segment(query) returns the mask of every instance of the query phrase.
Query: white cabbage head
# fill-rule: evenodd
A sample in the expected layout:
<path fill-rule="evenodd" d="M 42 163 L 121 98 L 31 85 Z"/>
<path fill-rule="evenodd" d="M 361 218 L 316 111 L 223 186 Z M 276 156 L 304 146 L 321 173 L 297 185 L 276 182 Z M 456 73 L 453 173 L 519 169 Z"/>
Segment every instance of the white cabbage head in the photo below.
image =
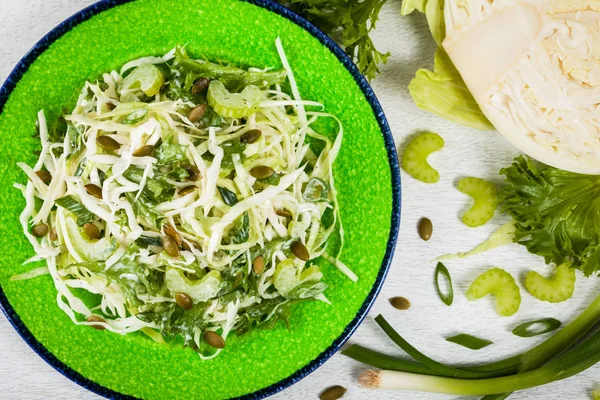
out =
<path fill-rule="evenodd" d="M 446 0 L 444 7 L 446 35 L 443 45 L 485 115 L 501 133 L 519 149 L 530 156 L 555 167 L 579 173 L 600 174 L 600 0 Z"/>

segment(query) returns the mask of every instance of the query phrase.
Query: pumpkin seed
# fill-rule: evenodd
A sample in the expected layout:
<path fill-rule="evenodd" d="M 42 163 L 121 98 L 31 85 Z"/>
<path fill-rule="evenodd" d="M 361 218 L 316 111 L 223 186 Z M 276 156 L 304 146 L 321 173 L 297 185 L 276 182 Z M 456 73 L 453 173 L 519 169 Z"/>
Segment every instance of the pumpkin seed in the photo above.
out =
<path fill-rule="evenodd" d="M 261 274 L 264 270 L 264 257 L 261 255 L 260 255 L 256 257 L 253 262 L 253 271 L 257 274 Z"/>
<path fill-rule="evenodd" d="M 276 214 L 279 216 L 286 218 L 292 218 L 293 216 L 293 215 L 289 210 L 283 209 L 278 209 L 280 210 L 276 210 Z"/>
<path fill-rule="evenodd" d="M 109 136 L 104 135 L 102 136 L 97 137 L 96 142 L 99 146 L 106 150 L 116 150 L 120 148 L 120 144 L 115 140 Z"/>
<path fill-rule="evenodd" d="M 184 309 L 185 310 L 189 310 L 193 308 L 193 299 L 185 293 L 179 292 L 175 294 L 175 298 L 177 305 Z"/>
<path fill-rule="evenodd" d="M 165 251 L 169 256 L 174 258 L 179 257 L 180 253 L 179 249 L 175 241 L 168 236 L 165 235 L 162 239 L 163 247 Z"/>
<path fill-rule="evenodd" d="M 172 239 L 174 240 L 178 247 L 182 245 L 182 238 L 181 236 L 175 229 L 171 224 L 165 224 L 163 227 L 164 233 Z"/>
<path fill-rule="evenodd" d="M 215 348 L 220 349 L 224 348 L 226 344 L 225 340 L 218 334 L 216 332 L 208 330 L 204 332 L 203 337 L 207 344 Z"/>
<path fill-rule="evenodd" d="M 100 230 L 94 224 L 90 223 L 87 223 L 83 226 L 85 234 L 91 239 L 100 239 L 101 237 Z"/>
<path fill-rule="evenodd" d="M 262 179 L 267 178 L 274 174 L 275 172 L 272 168 L 265 166 L 258 166 L 251 169 L 250 173 L 254 178 L 258 179 Z"/>
<path fill-rule="evenodd" d="M 132 155 L 136 157 L 140 157 L 149 156 L 153 152 L 155 147 L 152 145 L 146 145 L 142 146 L 132 153 Z"/>
<path fill-rule="evenodd" d="M 251 129 L 240 136 L 240 141 L 243 143 L 250 144 L 255 142 L 261 137 L 262 133 L 259 129 Z"/>
<path fill-rule="evenodd" d="M 322 392 L 319 397 L 320 400 L 335 400 L 339 399 L 344 396 L 347 390 L 344 387 L 337 385 L 329 388 Z"/>
<path fill-rule="evenodd" d="M 46 236 L 48 233 L 49 229 L 48 225 L 44 224 L 38 224 L 32 227 L 32 235 L 39 238 Z"/>
<path fill-rule="evenodd" d="M 194 185 L 188 185 L 190 186 L 186 186 L 179 190 L 178 193 L 181 196 L 183 196 L 193 192 L 197 187 Z"/>
<path fill-rule="evenodd" d="M 185 169 L 188 173 L 189 177 L 185 180 L 190 181 L 195 181 L 200 180 L 201 176 L 200 172 L 196 166 L 189 164 L 184 164 L 180 166 Z"/>
<path fill-rule="evenodd" d="M 92 315 L 86 318 L 86 322 L 99 322 L 104 323 L 105 321 L 104 319 L 100 317 L 95 315 Z M 93 324 L 95 325 L 89 325 L 93 328 L 97 330 L 105 330 L 106 328 L 102 325 L 97 325 Z"/>
<path fill-rule="evenodd" d="M 433 228 L 431 220 L 427 218 L 423 218 L 419 221 L 418 226 L 418 231 L 419 235 L 423 240 L 428 241 L 431 237 Z"/>
<path fill-rule="evenodd" d="M 52 228 L 49 233 L 49 239 L 52 241 L 56 241 L 58 238 L 56 228 Z"/>
<path fill-rule="evenodd" d="M 411 304 L 409 300 L 403 297 L 397 296 L 399 297 L 394 297 L 389 299 L 390 304 L 395 308 L 399 310 L 406 310 L 410 308 Z"/>
<path fill-rule="evenodd" d="M 35 173 L 40 179 L 43 183 L 48 184 L 50 183 L 52 178 L 51 174 L 47 171 L 41 170 L 37 171 Z"/>
<path fill-rule="evenodd" d="M 85 185 L 85 188 L 88 193 L 89 194 L 99 199 L 102 199 L 102 190 L 99 186 L 92 184 L 89 184 Z"/>
<path fill-rule="evenodd" d="M 298 240 L 292 244 L 290 248 L 292 253 L 298 258 L 303 261 L 307 261 L 310 259 L 310 255 L 308 249 L 303 245 L 301 241 Z"/>
<path fill-rule="evenodd" d="M 194 82 L 191 90 L 192 94 L 196 95 L 205 92 L 208 88 L 210 81 L 208 78 L 200 78 L 195 81 Z"/>
<path fill-rule="evenodd" d="M 188 117 L 189 121 L 194 122 L 195 122 L 202 118 L 205 114 L 207 110 L 208 106 L 207 104 L 200 104 L 192 109 L 189 114 Z"/>

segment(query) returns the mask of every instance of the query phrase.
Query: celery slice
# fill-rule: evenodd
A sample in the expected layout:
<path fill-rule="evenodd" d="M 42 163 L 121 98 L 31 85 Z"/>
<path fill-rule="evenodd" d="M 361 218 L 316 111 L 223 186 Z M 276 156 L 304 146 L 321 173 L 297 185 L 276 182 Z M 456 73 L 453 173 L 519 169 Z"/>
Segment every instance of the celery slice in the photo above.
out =
<path fill-rule="evenodd" d="M 165 81 L 164 76 L 157 67 L 151 64 L 143 64 L 133 70 L 128 76 L 124 78 L 121 84 L 121 88 L 126 90 L 139 88 L 148 96 L 153 96 L 159 93 L 161 88 Z"/>
<path fill-rule="evenodd" d="M 256 112 L 262 96 L 260 89 L 254 85 L 246 86 L 241 93 L 230 93 L 225 87 L 221 81 L 214 80 L 210 82 L 207 94 L 208 103 L 218 115 L 231 118 L 240 118 L 249 116 Z"/>
<path fill-rule="evenodd" d="M 528 272 L 525 281 L 525 287 L 530 294 L 540 300 L 552 303 L 556 303 L 564 301 L 570 298 L 573 294 L 576 280 L 575 270 L 571 268 L 567 262 L 557 267 L 555 275 L 549 278 L 545 278 L 537 272 L 533 271 Z"/>
<path fill-rule="evenodd" d="M 496 298 L 496 310 L 499 315 L 504 316 L 509 316 L 514 314 L 518 311 L 521 302 L 520 289 L 516 284 L 514 278 L 507 272 L 499 268 L 492 268 L 479 276 L 471 285 L 466 293 L 467 299 L 471 301 L 477 300 L 482 298 L 491 293 Z"/>
<path fill-rule="evenodd" d="M 440 177 L 439 173 L 428 163 L 427 158 L 431 153 L 441 150 L 444 146 L 444 139 L 436 133 L 426 132 L 419 135 L 410 142 L 404 151 L 402 157 L 402 166 L 404 170 L 416 179 L 426 183 L 436 183 Z"/>
<path fill-rule="evenodd" d="M 483 225 L 490 220 L 493 216 L 498 204 L 495 185 L 491 183 L 478 178 L 470 177 L 461 179 L 458 183 L 458 190 L 472 197 L 474 201 L 474 205 L 463 215 L 462 220 L 464 224 L 470 227 L 477 227 Z"/>

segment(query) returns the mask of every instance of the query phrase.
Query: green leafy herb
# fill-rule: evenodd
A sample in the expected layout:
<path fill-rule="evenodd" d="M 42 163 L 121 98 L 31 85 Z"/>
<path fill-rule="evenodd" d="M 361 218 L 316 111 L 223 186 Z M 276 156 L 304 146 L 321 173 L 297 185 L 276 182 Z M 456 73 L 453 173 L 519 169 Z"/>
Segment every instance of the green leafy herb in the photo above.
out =
<path fill-rule="evenodd" d="M 55 200 L 55 203 L 73 213 L 77 218 L 77 223 L 80 227 L 94 220 L 94 214 L 90 211 L 72 195 L 68 195 L 62 197 Z"/>
<path fill-rule="evenodd" d="M 131 204 L 136 215 L 144 217 L 152 224 L 158 227 L 160 218 L 162 218 L 162 215 L 154 210 L 155 202 L 143 191 L 140 195 L 136 201 L 135 198 L 136 194 L 133 192 L 129 192 L 125 194 L 126 198 Z"/>
<path fill-rule="evenodd" d="M 232 206 L 238 203 L 238 199 L 235 193 L 234 193 L 226 188 L 225 187 L 217 186 L 217 188 L 223 200 L 227 205 Z"/>
<path fill-rule="evenodd" d="M 283 321 L 285 325 L 289 328 L 290 307 L 302 300 L 291 300 L 277 297 L 273 299 L 265 299 L 260 303 L 244 309 L 240 316 L 240 320 L 236 329 L 236 333 L 240 335 L 244 334 L 254 327 L 261 326 L 266 329 L 273 329 L 279 321 Z"/>
<path fill-rule="evenodd" d="M 441 300 L 449 307 L 453 302 L 453 293 L 452 280 L 450 274 L 448 270 L 442 262 L 438 262 L 436 268 L 434 276 L 436 291 Z M 447 287 L 445 293 L 440 286 L 439 278 L 441 275 L 444 279 Z"/>
<path fill-rule="evenodd" d="M 162 246 L 162 241 L 157 237 L 147 236 L 143 235 L 134 241 L 141 248 L 145 249 L 149 246 Z"/>
<path fill-rule="evenodd" d="M 344 47 L 346 52 L 353 60 L 364 75 L 371 81 L 379 72 L 379 65 L 386 62 L 389 53 L 382 53 L 376 49 L 369 35 L 375 27 L 380 10 L 387 0 L 291 0 L 291 7 L 318 27 L 325 33 L 338 40 Z M 288 1 L 278 0 L 283 4 L 288 4 Z"/>
<path fill-rule="evenodd" d="M 175 191 L 175 187 L 166 181 L 165 177 L 163 174 L 155 172 L 154 177 L 146 179 L 146 183 L 143 192 L 152 202 L 159 203 L 172 200 Z M 122 174 L 125 178 L 135 183 L 140 184 L 144 173 L 144 169 L 135 166 L 131 166 Z"/>
<path fill-rule="evenodd" d="M 246 146 L 238 139 L 233 139 L 225 142 L 220 145 L 223 150 L 223 158 L 221 163 L 222 167 L 227 168 L 233 168 L 234 164 L 233 165 L 232 155 L 236 154 L 240 155 L 240 158 L 243 163 L 245 157 L 244 154 L 244 150 Z"/>
<path fill-rule="evenodd" d="M 229 239 L 230 243 L 235 244 L 240 244 L 246 242 L 249 238 L 250 228 L 249 217 L 246 211 L 241 217 L 240 216 L 234 226 L 229 233 Z"/>
<path fill-rule="evenodd" d="M 185 168 L 181 167 L 177 167 L 168 173 L 169 178 L 173 179 L 177 181 L 181 182 L 188 178 L 190 174 Z"/>
<path fill-rule="evenodd" d="M 557 329 L 561 326 L 561 322 L 553 318 L 543 318 L 543 319 L 527 322 L 520 325 L 511 331 L 514 335 L 522 337 L 531 337 L 551 332 Z"/>
<path fill-rule="evenodd" d="M 505 185 L 500 194 L 502 209 L 510 215 L 516 223 L 515 242 L 523 245 L 532 253 L 544 257 L 546 263 L 562 264 L 567 261 L 572 261 L 572 267 L 582 270 L 587 277 L 598 273 L 600 269 L 600 220 L 594 216 L 600 215 L 600 176 L 582 175 L 546 166 L 538 166 L 529 158 L 521 156 L 516 158 L 512 166 L 499 171 L 505 176 Z"/>
<path fill-rule="evenodd" d="M 445 340 L 451 342 L 455 343 L 464 347 L 474 350 L 479 350 L 494 343 L 488 340 L 479 338 L 468 334 L 459 334 L 454 336 L 446 338 Z"/>
<path fill-rule="evenodd" d="M 160 166 L 167 165 L 178 161 L 182 161 L 187 160 L 187 152 L 188 146 L 175 143 L 173 136 L 169 136 L 161 143 L 159 147 L 155 149 L 153 155 L 157 160 L 157 165 Z"/>

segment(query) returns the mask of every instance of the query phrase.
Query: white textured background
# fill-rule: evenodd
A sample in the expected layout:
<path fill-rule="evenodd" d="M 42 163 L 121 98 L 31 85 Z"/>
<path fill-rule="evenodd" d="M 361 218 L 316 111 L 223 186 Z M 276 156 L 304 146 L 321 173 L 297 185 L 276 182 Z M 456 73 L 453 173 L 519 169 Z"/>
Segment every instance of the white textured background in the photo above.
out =
<path fill-rule="evenodd" d="M 436 297 L 433 281 L 434 264 L 429 261 L 438 255 L 468 249 L 482 240 L 505 220 L 499 215 L 488 225 L 475 229 L 466 228 L 458 219 L 468 200 L 453 187 L 457 179 L 469 175 L 499 181 L 497 171 L 510 163 L 516 152 L 498 134 L 478 132 L 454 125 L 419 110 L 412 103 L 406 87 L 417 68 L 431 65 L 434 46 L 422 17 L 400 18 L 400 0 L 390 0 L 383 9 L 375 41 L 379 48 L 392 53 L 382 75 L 372 84 L 386 113 L 399 149 L 404 147 L 406 139 L 419 130 L 432 130 L 444 136 L 446 147 L 430 159 L 442 174 L 439 184 L 429 185 L 418 182 L 402 172 L 403 194 L 401 234 L 393 264 L 383 290 L 371 312 L 350 341 L 395 354 L 402 354 L 375 325 L 373 317 L 382 312 L 409 342 L 429 355 L 443 362 L 466 363 L 499 359 L 525 350 L 540 342 L 542 338 L 525 339 L 512 336 L 510 330 L 522 321 L 544 317 L 554 317 L 566 322 L 580 312 L 598 291 L 597 282 L 579 277 L 574 298 L 562 304 L 551 305 L 537 301 L 524 291 L 521 309 L 514 317 L 499 318 L 494 312 L 491 300 L 467 303 L 463 295 L 468 285 L 483 269 L 493 266 L 503 267 L 518 276 L 528 269 L 547 270 L 541 259 L 530 255 L 520 246 L 512 245 L 469 260 L 447 262 L 455 285 L 455 303 L 448 308 Z M 0 399 L 95 399 L 99 397 L 73 383 L 51 368 L 26 345 L 2 315 L 0 319 Z M 4 81 L 13 67 L 32 45 L 57 24 L 85 6 L 92 4 L 95 0 L 0 0 L 0 82 Z M 274 397 L 278 399 L 316 399 L 321 390 L 337 383 L 348 388 L 347 399 L 452 399 L 448 396 L 407 392 L 370 391 L 358 388 L 355 376 L 365 367 L 338 354 L 305 379 Z M 552 399 L 589 400 L 591 387 L 600 387 L 600 365 L 576 377 L 513 395 L 511 399 L 547 400 Z M 493 340 L 495 344 L 477 353 L 444 341 L 442 337 L 465 332 Z M 416 233 L 416 223 L 423 215 L 433 220 L 434 234 L 429 242 L 420 241 Z M 387 298 L 400 295 L 409 298 L 414 306 L 408 311 L 398 311 L 389 306 Z"/>

